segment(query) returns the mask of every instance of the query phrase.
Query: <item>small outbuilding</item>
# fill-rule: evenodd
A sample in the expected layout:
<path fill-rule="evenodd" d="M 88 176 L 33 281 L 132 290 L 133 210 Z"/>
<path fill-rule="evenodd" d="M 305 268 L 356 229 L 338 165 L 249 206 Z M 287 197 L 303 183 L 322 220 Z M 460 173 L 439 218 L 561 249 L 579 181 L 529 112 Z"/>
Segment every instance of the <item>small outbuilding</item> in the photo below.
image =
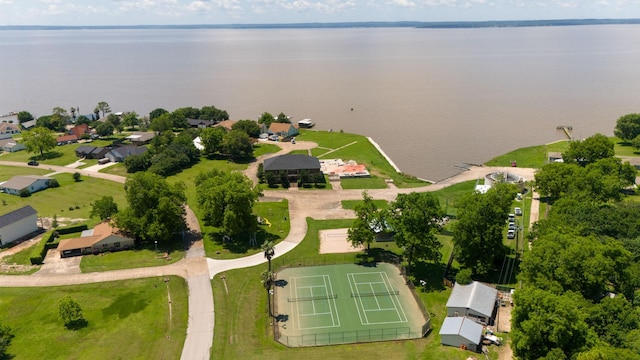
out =
<path fill-rule="evenodd" d="M 483 333 L 483 326 L 465 317 L 446 317 L 439 332 L 441 340 L 441 344 L 470 350 L 478 353 L 481 349 Z"/>
<path fill-rule="evenodd" d="M 4 246 L 5 245 L 25 237 L 38 231 L 39 227 L 37 225 L 37 211 L 29 205 L 23 207 L 0 216 L 0 245 Z"/>
<path fill-rule="evenodd" d="M 155 137 L 155 133 L 153 132 L 133 132 L 133 133 L 125 138 L 132 142 L 131 143 L 137 146 L 139 146 L 147 144 Z"/>
<path fill-rule="evenodd" d="M 455 284 L 451 294 L 446 304 L 447 310 L 447 316 L 452 317 L 467 317 L 478 323 L 485 325 L 493 323 L 494 312 L 498 295 L 497 289 L 475 281 L 467 285 Z"/>
<path fill-rule="evenodd" d="M 82 232 L 81 237 L 62 240 L 57 247 L 61 257 L 77 256 L 108 251 L 114 251 L 128 249 L 134 247 L 134 239 L 128 237 L 121 232 L 118 228 L 114 227 L 108 222 L 102 222 L 92 229 L 88 230 Z"/>
<path fill-rule="evenodd" d="M 22 143 L 18 142 L 15 140 L 11 138 L 7 139 L 0 140 L 0 150 L 4 151 L 5 152 L 14 152 L 27 149 L 26 148 L 26 146 Z"/>

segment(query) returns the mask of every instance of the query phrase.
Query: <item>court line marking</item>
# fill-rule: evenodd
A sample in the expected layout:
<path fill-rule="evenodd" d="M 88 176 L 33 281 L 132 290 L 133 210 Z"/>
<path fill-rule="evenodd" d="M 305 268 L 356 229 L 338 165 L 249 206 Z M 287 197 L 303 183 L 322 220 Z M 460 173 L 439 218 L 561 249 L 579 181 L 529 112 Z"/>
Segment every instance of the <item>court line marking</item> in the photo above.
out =
<path fill-rule="evenodd" d="M 393 304 L 394 308 L 382 309 L 379 305 L 378 300 L 376 296 L 376 302 L 378 305 L 378 309 L 365 309 L 364 305 L 360 299 L 362 310 L 366 320 L 366 323 L 361 320 L 361 325 L 391 324 L 404 323 L 408 321 L 404 310 L 399 301 L 398 295 L 390 295 L 392 304 Z M 372 288 L 373 288 L 372 284 L 378 284 L 383 283 L 388 292 L 389 291 L 390 281 L 386 272 L 366 272 L 362 273 L 349 273 L 347 276 L 353 279 L 353 284 L 357 290 L 354 293 L 360 294 L 357 285 L 363 285 L 367 284 Z M 395 310 L 397 315 L 398 321 L 374 322 L 370 322 L 366 315 L 368 311 L 384 311 L 382 310 L 390 311 Z M 377 274 L 382 281 L 366 282 L 362 282 L 358 283 L 355 279 L 355 275 L 360 275 L 363 274 L 368 275 Z M 404 316 L 399 314 L 398 305 Z M 351 282 L 349 279 L 350 287 L 354 290 Z M 357 302 L 356 303 L 356 307 L 358 307 Z"/>
<path fill-rule="evenodd" d="M 354 291 L 355 278 L 353 280 L 353 284 L 351 280 L 353 278 L 353 274 L 348 272 L 347 276 L 348 282 L 352 293 L 356 294 L 357 289 Z M 360 311 L 360 307 L 358 305 L 358 299 L 354 297 L 354 303 L 356 307 L 361 323 L 361 325 L 365 325 L 369 324 L 363 321 L 362 315 Z M 362 308 L 363 312 L 364 313 L 364 308 Z M 366 313 L 365 315 L 366 318 Z"/>
<path fill-rule="evenodd" d="M 341 325 L 335 325 L 333 314 L 333 310 L 330 299 L 322 299 L 320 300 L 310 300 L 312 304 L 313 313 L 305 314 L 301 314 L 299 302 L 294 302 L 296 310 L 295 313 L 298 320 L 298 324 L 296 327 L 294 322 L 294 330 L 308 330 L 339 327 Z M 325 288 L 324 294 L 319 296 L 329 295 L 329 289 L 326 285 L 326 281 L 329 280 L 329 284 L 331 283 L 329 275 L 324 274 L 322 275 L 318 275 L 295 277 L 291 277 L 293 285 L 291 291 L 295 290 L 295 297 L 298 297 L 298 289 L 310 289 L 312 298 L 313 296 L 313 288 Z M 328 326 L 302 327 L 302 316 L 317 316 L 322 314 L 323 316 L 330 315 L 332 320 L 332 325 Z M 320 285 L 298 286 L 298 279 L 304 279 L 307 278 L 322 278 L 325 285 Z M 315 301 L 327 301 L 329 312 L 316 312 L 315 305 Z M 336 309 L 336 316 L 338 316 L 337 311 L 337 307 L 335 304 L 335 299 L 333 299 L 334 305 Z"/>
<path fill-rule="evenodd" d="M 334 310 L 335 308 L 336 312 L 337 327 L 341 326 L 340 323 L 338 308 L 337 306 L 335 296 L 332 300 L 334 305 Z M 334 294 L 331 281 L 329 275 L 325 275 L 326 280 L 328 280 L 329 288 L 328 287 L 329 293 Z M 331 304 L 328 305 L 330 305 L 329 307 L 332 313 L 332 320 L 335 327 L 335 323 L 333 315 L 333 311 L 331 308 Z"/>

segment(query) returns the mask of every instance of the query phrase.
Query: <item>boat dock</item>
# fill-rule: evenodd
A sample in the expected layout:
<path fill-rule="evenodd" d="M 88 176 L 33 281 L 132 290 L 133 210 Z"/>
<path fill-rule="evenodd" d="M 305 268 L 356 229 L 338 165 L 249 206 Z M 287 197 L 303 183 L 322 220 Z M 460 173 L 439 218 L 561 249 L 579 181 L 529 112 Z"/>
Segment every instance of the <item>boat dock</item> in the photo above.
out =
<path fill-rule="evenodd" d="M 558 127 L 557 125 L 557 130 L 561 130 L 564 131 L 565 134 L 569 140 L 573 140 L 571 133 L 573 129 L 572 126 L 559 125 Z"/>

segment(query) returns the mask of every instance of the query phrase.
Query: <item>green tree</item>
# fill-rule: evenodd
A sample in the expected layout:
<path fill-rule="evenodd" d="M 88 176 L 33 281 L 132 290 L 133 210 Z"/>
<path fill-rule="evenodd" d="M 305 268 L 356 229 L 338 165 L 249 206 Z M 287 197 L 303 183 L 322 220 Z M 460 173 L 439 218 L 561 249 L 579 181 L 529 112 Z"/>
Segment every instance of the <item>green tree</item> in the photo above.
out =
<path fill-rule="evenodd" d="M 238 130 L 233 130 L 226 134 L 223 139 L 222 146 L 223 152 L 231 158 L 235 160 L 240 159 L 245 159 L 253 157 L 253 146 L 250 139 L 248 135 L 242 131 Z"/>
<path fill-rule="evenodd" d="M 256 176 L 261 184 L 265 182 L 265 176 L 264 165 L 262 162 L 258 164 L 258 166 Z"/>
<path fill-rule="evenodd" d="M 152 122 L 155 118 L 156 118 L 168 112 L 167 110 L 161 108 L 157 108 L 153 110 L 150 113 L 149 117 Z"/>
<path fill-rule="evenodd" d="M 12 359 L 13 357 L 7 353 L 8 348 L 10 345 L 12 340 L 15 336 L 12 331 L 10 327 L 0 325 L 0 359 Z"/>
<path fill-rule="evenodd" d="M 107 113 L 108 114 L 111 113 L 111 109 L 108 103 L 103 101 L 100 101 L 96 107 L 102 114 L 103 119 Z"/>
<path fill-rule="evenodd" d="M 515 292 L 514 299 L 516 305 L 512 312 L 512 347 L 515 355 L 524 360 L 542 359 L 550 353 L 563 354 L 568 359 L 592 345 L 590 342 L 594 337 L 585 320 L 587 315 L 582 310 L 585 300 L 578 295 L 571 292 L 560 294 L 554 294 L 550 292 L 538 289 L 523 288 Z"/>
<path fill-rule="evenodd" d="M 134 111 L 132 111 L 126 113 L 122 115 L 122 124 L 124 127 L 128 127 L 133 130 L 139 123 L 139 118 L 138 114 Z"/>
<path fill-rule="evenodd" d="M 83 312 L 79 304 L 73 299 L 67 295 L 60 301 L 59 306 L 59 317 L 63 320 L 64 324 L 67 329 L 76 330 L 83 327 L 87 326 L 87 321 L 83 316 Z"/>
<path fill-rule="evenodd" d="M 498 261 L 503 259 L 506 250 L 503 241 L 503 232 L 508 213 L 511 207 L 511 203 L 517 192 L 515 185 L 503 183 L 496 184 L 484 194 L 475 192 L 462 197 L 457 201 L 458 213 L 457 219 L 453 226 L 453 240 L 456 259 L 465 267 L 472 269 L 475 274 L 483 274 L 488 272 Z"/>
<path fill-rule="evenodd" d="M 632 331 L 640 328 L 640 309 L 635 308 L 624 296 L 619 295 L 612 298 L 608 297 L 603 298 L 601 302 L 597 303 L 588 309 L 588 316 L 586 321 L 597 334 L 602 341 L 614 347 L 625 347 L 627 340 L 627 334 Z"/>
<path fill-rule="evenodd" d="M 113 196 L 104 196 L 100 199 L 91 204 L 92 208 L 90 213 L 90 217 L 97 217 L 101 220 L 105 220 L 110 218 L 118 213 L 118 207 L 114 200 Z"/>
<path fill-rule="evenodd" d="M 229 119 L 229 114 L 224 110 L 219 109 L 214 106 L 205 106 L 201 108 L 200 115 L 200 119 L 207 120 L 212 120 L 216 122 L 220 122 Z"/>
<path fill-rule="evenodd" d="M 282 113 L 279 113 L 275 120 L 275 122 L 280 123 L 291 123 L 289 116 L 281 112 Z"/>
<path fill-rule="evenodd" d="M 394 238 L 397 245 L 404 249 L 407 262 L 407 272 L 410 272 L 412 264 L 417 260 L 424 260 L 437 262 L 441 259 L 440 249 L 442 245 L 436 236 L 436 232 L 440 230 L 440 222 L 444 215 L 444 212 L 440 205 L 438 198 L 432 193 L 428 192 L 422 193 L 413 192 L 409 194 L 399 194 L 394 202 L 390 203 L 390 222 L 395 232 Z"/>
<path fill-rule="evenodd" d="M 66 122 L 58 115 L 44 115 L 46 116 L 39 117 L 36 122 L 36 127 L 44 127 L 53 131 L 58 132 L 64 131 L 64 126 L 65 128 Z"/>
<path fill-rule="evenodd" d="M 270 128 L 271 123 L 275 122 L 275 119 L 272 114 L 268 113 L 269 112 L 264 112 L 260 117 L 258 120 L 258 124 L 261 124 L 268 128 L 269 126 Z"/>
<path fill-rule="evenodd" d="M 27 111 L 20 111 L 17 115 L 18 120 L 20 124 L 24 123 L 25 122 L 34 120 L 34 118 L 32 114 Z"/>
<path fill-rule="evenodd" d="M 363 201 L 355 206 L 356 219 L 348 230 L 348 236 L 347 240 L 351 243 L 354 248 L 366 244 L 368 252 L 370 249 L 370 244 L 375 241 L 375 235 L 374 228 L 383 228 L 386 224 L 380 211 L 370 195 L 365 191 L 362 193 Z"/>
<path fill-rule="evenodd" d="M 271 263 L 272 258 L 275 256 L 275 246 L 273 242 L 271 241 L 266 241 L 262 243 L 261 248 L 264 254 L 264 257 L 268 260 L 268 264 L 269 272 L 273 271 L 272 270 Z"/>
<path fill-rule="evenodd" d="M 210 156 L 222 150 L 222 143 L 224 138 L 226 134 L 226 129 L 219 127 L 209 127 L 201 130 L 200 134 L 201 142 L 204 147 L 204 151 L 203 151 L 206 156 Z"/>
<path fill-rule="evenodd" d="M 228 173 L 214 170 L 206 173 L 200 173 L 195 179 L 198 203 L 202 212 L 202 217 L 206 224 L 221 228 L 225 234 L 233 236 L 241 234 L 253 234 L 257 228 L 257 220 L 252 211 L 254 205 L 262 194 L 260 190 L 254 186 L 251 180 L 239 173 Z"/>
<path fill-rule="evenodd" d="M 272 288 L 274 281 L 274 274 L 270 271 L 263 271 L 261 274 L 261 282 L 266 291 L 267 298 L 268 302 L 268 313 L 270 317 L 274 316 L 272 311 L 271 302 L 271 294 Z"/>
<path fill-rule="evenodd" d="M 75 182 L 79 182 L 81 179 L 81 174 L 78 172 L 74 172 L 72 176 Z"/>
<path fill-rule="evenodd" d="M 617 120 L 615 129 L 614 130 L 614 135 L 619 138 L 623 140 L 628 142 L 633 140 L 640 135 L 640 113 L 631 113 L 622 116 Z"/>
<path fill-rule="evenodd" d="M 54 149 L 57 145 L 55 133 L 49 129 L 42 127 L 36 127 L 29 131 L 25 131 L 22 135 L 25 146 L 28 152 L 33 153 L 40 153 L 40 158 L 44 158 L 44 152 Z"/>
<path fill-rule="evenodd" d="M 173 123 L 172 118 L 170 113 L 164 113 L 156 117 L 151 120 L 150 129 L 159 133 L 163 133 L 167 131 L 171 131 L 173 127 Z"/>
<path fill-rule="evenodd" d="M 232 130 L 239 130 L 245 132 L 249 137 L 257 138 L 260 134 L 261 130 L 259 125 L 255 121 L 251 120 L 239 120 L 232 125 Z"/>
<path fill-rule="evenodd" d="M 113 135 L 115 127 L 114 127 L 113 123 L 112 123 L 108 121 L 103 121 L 105 122 L 100 122 L 96 128 L 95 127 L 96 133 L 96 134 L 102 137 L 105 137 Z"/>
<path fill-rule="evenodd" d="M 183 183 L 178 183 L 171 185 L 163 178 L 156 174 L 148 172 L 137 172 L 127 179 L 125 186 L 126 197 L 129 207 L 117 213 L 115 219 L 118 227 L 127 231 L 141 240 L 146 242 L 157 241 L 168 243 L 175 239 L 178 233 L 186 229 L 184 204 L 186 200 Z"/>
<path fill-rule="evenodd" d="M 602 134 L 596 134 L 581 141 L 573 141 L 569 144 L 569 148 L 562 155 L 563 159 L 565 163 L 576 163 L 581 166 L 585 166 L 601 159 L 611 158 L 615 155 L 614 144 L 609 138 Z"/>
<path fill-rule="evenodd" d="M 201 113 L 200 109 L 195 108 L 191 107 L 186 107 L 182 108 L 179 108 L 173 111 L 173 113 L 182 117 L 186 119 L 199 119 L 201 114 Z"/>
<path fill-rule="evenodd" d="M 457 284 L 466 285 L 472 283 L 472 270 L 468 268 L 464 268 L 464 269 L 459 270 L 455 278 Z"/>

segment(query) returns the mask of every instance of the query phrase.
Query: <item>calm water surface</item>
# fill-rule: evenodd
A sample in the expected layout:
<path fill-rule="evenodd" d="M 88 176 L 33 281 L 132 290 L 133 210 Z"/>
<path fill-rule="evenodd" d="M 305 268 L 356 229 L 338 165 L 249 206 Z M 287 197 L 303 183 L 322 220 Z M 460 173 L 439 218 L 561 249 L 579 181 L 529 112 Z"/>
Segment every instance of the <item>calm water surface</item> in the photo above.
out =
<path fill-rule="evenodd" d="M 257 119 L 262 112 L 285 113 L 296 119 L 313 118 L 319 129 L 360 133 L 374 138 L 404 172 L 434 181 L 456 174 L 463 163 L 481 163 L 512 149 L 560 140 L 563 135 L 556 130 L 557 125 L 573 125 L 575 137 L 584 138 L 598 132 L 611 135 L 618 116 L 640 110 L 640 25 L 457 29 L 351 29 L 223 30 L 219 29 L 22 31 L 0 31 L 0 113 L 25 109 L 38 116 L 49 114 L 53 107 L 79 106 L 82 113 L 90 113 L 99 101 L 108 101 L 113 111 L 135 111 L 142 115 L 159 106 L 170 111 L 179 107 L 213 105 L 228 111 L 233 119 Z"/>

